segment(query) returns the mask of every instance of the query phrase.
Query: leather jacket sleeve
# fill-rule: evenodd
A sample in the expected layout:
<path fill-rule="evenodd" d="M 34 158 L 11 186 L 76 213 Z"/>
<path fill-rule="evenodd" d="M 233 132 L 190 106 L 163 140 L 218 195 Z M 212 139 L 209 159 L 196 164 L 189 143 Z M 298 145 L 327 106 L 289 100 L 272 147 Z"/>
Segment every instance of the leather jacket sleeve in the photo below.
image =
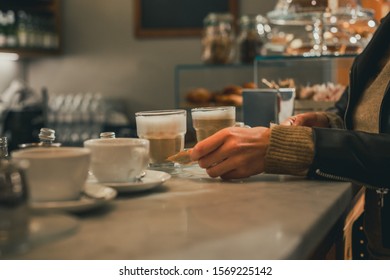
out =
<path fill-rule="evenodd" d="M 324 173 L 335 176 L 341 177 L 345 180 L 375 187 L 389 187 L 390 183 L 390 134 L 377 134 L 339 129 L 313 128 L 313 134 L 315 146 L 315 153 L 313 161 L 309 171 L 309 177 L 317 177 L 318 170 Z"/>

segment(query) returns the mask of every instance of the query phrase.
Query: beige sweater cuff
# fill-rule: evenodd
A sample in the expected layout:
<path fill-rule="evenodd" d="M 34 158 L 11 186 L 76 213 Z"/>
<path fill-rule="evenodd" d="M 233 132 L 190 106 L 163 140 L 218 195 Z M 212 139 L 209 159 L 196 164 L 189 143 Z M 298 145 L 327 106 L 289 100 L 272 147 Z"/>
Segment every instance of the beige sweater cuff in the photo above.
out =
<path fill-rule="evenodd" d="M 314 143 L 312 137 L 312 129 L 308 127 L 298 126 L 288 126 L 278 125 L 271 129 L 270 143 L 265 158 L 265 172 L 275 174 L 287 174 L 303 176 L 307 174 L 309 167 L 313 160 L 314 156 Z"/>

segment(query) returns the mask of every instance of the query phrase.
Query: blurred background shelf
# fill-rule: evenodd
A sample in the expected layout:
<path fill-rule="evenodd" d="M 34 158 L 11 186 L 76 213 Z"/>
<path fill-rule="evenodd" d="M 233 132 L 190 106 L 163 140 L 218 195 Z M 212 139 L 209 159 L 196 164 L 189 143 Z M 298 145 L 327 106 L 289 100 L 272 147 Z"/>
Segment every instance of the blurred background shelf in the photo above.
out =
<path fill-rule="evenodd" d="M 337 89 L 347 86 L 349 77 L 349 70 L 356 55 L 325 55 L 321 56 L 257 56 L 253 64 L 235 64 L 217 65 L 199 64 L 177 65 L 175 69 L 175 102 L 177 108 L 190 108 L 202 106 L 233 105 L 240 107 L 241 104 L 237 98 L 231 99 L 226 98 L 226 103 L 215 100 L 215 96 L 230 96 L 239 95 L 245 87 L 251 87 L 266 88 L 265 80 L 280 87 L 295 87 L 297 91 L 297 99 L 305 99 L 297 104 L 297 109 L 301 110 L 319 109 L 335 101 L 337 96 L 332 96 L 333 92 L 327 95 L 322 92 L 315 97 L 313 91 L 321 91 Z M 199 93 L 199 98 L 194 100 L 193 95 Z M 209 99 L 205 98 L 206 93 L 210 95 Z M 307 109 L 303 107 L 307 105 Z"/>
<path fill-rule="evenodd" d="M 61 2 L 61 0 L 2 0 L 0 10 L 0 53 L 11 53 L 16 54 L 21 58 L 34 58 L 44 56 L 58 55 L 61 53 L 62 37 Z"/>
<path fill-rule="evenodd" d="M 37 49 L 17 48 L 0 48 L 0 53 L 14 53 L 18 54 L 21 58 L 35 58 L 45 56 L 52 56 L 59 55 L 63 52 L 59 49 Z"/>
<path fill-rule="evenodd" d="M 200 64 L 183 64 L 175 66 L 175 73 L 174 77 L 175 81 L 175 99 L 176 107 L 181 108 L 195 107 L 203 104 L 194 104 L 186 101 L 186 95 L 194 89 L 203 88 L 213 93 L 217 93 L 223 90 L 226 86 L 233 85 L 242 85 L 245 83 L 253 81 L 254 78 L 253 73 L 253 64 L 224 64 L 220 65 Z"/>
<path fill-rule="evenodd" d="M 263 78 L 276 81 L 289 78 L 295 79 L 295 86 L 303 86 L 318 83 L 325 83 L 329 82 L 347 84 L 349 79 L 348 75 L 350 67 L 356 55 L 323 55 L 319 56 L 257 56 L 254 65 L 254 80 L 259 86 Z"/>

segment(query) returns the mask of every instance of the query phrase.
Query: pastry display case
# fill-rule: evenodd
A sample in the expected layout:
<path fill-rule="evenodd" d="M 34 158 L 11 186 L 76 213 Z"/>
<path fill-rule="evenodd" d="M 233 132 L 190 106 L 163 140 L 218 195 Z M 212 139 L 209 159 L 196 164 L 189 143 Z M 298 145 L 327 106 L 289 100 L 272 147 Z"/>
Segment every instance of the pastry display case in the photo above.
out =
<path fill-rule="evenodd" d="M 295 114 L 310 111 L 317 111 L 326 109 L 333 106 L 334 102 L 338 100 L 348 84 L 350 68 L 354 59 L 355 55 L 324 55 L 320 56 L 313 56 L 309 57 L 303 56 L 257 56 L 254 66 L 254 81 L 260 87 L 283 88 L 296 88 L 295 105 Z"/>
<path fill-rule="evenodd" d="M 350 68 L 354 59 L 366 46 L 376 28 L 377 24 L 374 11 L 360 5 L 360 1 L 354 0 L 279 0 L 274 9 L 268 13 L 262 22 L 269 24 L 269 29 L 265 36 L 264 47 L 265 51 L 257 54 L 253 60 L 252 64 L 246 64 L 249 60 L 244 63 L 213 65 L 207 63 L 196 65 L 178 65 L 175 70 L 175 100 L 177 108 L 189 108 L 205 106 L 234 105 L 238 108 L 238 118 L 242 117 L 241 112 L 243 101 L 242 93 L 244 89 L 281 88 L 295 88 L 294 114 L 310 111 L 324 110 L 332 106 L 337 101 L 348 85 Z"/>
<path fill-rule="evenodd" d="M 375 16 L 374 10 L 363 8 L 358 0 L 318 0 L 314 1 L 304 0 L 279 0 L 273 10 L 266 14 L 272 29 L 272 33 L 269 37 L 268 49 L 269 53 L 284 55 L 303 55 L 308 56 L 329 55 L 358 54 L 367 44 L 376 28 L 377 23 L 374 16 Z"/>
<path fill-rule="evenodd" d="M 206 63 L 199 65 L 178 65 L 175 70 L 175 95 L 176 107 L 187 108 L 203 106 L 226 105 L 242 106 L 242 89 L 248 89 L 269 87 L 276 88 L 296 88 L 296 112 L 311 110 L 321 110 L 330 106 L 339 98 L 349 81 L 348 73 L 354 57 L 360 53 L 369 41 L 377 26 L 374 10 L 361 6 L 361 1 L 355 0 L 278 0 L 274 10 L 267 13 L 266 18 L 259 15 L 254 17 L 244 16 L 241 19 L 250 30 L 257 34 L 259 24 L 264 28 L 262 51 L 249 51 L 245 48 L 245 55 L 251 54 L 251 58 L 241 56 L 241 63 L 219 61 L 220 64 Z"/>
<path fill-rule="evenodd" d="M 175 67 L 175 105 L 179 108 L 190 108 L 203 106 L 222 105 L 233 105 L 239 107 L 242 105 L 241 94 L 244 87 L 252 88 L 256 87 L 253 82 L 254 78 L 253 73 L 253 64 L 234 64 L 218 65 L 196 64 L 182 64 Z"/>
<path fill-rule="evenodd" d="M 295 113 L 317 110 L 323 110 L 333 105 L 347 86 L 349 78 L 349 71 L 355 55 L 323 55 L 321 56 L 257 56 L 253 65 L 242 64 L 220 65 L 211 65 L 197 64 L 176 66 L 175 73 L 175 102 L 177 108 L 190 108 L 203 106 L 232 105 L 240 108 L 242 104 L 242 93 L 243 89 L 264 88 L 296 88 Z"/>

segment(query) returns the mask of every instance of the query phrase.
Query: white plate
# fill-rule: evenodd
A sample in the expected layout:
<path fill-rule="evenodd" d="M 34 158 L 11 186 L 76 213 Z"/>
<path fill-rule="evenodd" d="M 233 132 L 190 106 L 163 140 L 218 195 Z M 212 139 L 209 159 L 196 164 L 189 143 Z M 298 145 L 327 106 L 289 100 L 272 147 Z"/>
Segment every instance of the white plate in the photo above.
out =
<path fill-rule="evenodd" d="M 119 182 L 121 183 L 116 182 L 98 183 L 103 184 L 112 188 L 119 192 L 136 192 L 148 190 L 159 186 L 171 178 L 171 175 L 165 172 L 153 170 L 147 170 L 145 175 L 140 181 L 132 182 Z M 88 181 L 90 183 L 97 183 L 96 178 L 91 175 Z"/>
<path fill-rule="evenodd" d="M 52 210 L 59 211 L 64 211 L 68 212 L 77 213 L 91 210 L 102 206 L 106 204 L 115 198 L 117 194 L 117 191 L 109 187 L 103 185 L 97 184 L 87 183 L 84 188 L 84 193 L 79 200 L 64 201 L 46 202 L 32 202 L 31 206 L 33 210 L 42 211 Z"/>

